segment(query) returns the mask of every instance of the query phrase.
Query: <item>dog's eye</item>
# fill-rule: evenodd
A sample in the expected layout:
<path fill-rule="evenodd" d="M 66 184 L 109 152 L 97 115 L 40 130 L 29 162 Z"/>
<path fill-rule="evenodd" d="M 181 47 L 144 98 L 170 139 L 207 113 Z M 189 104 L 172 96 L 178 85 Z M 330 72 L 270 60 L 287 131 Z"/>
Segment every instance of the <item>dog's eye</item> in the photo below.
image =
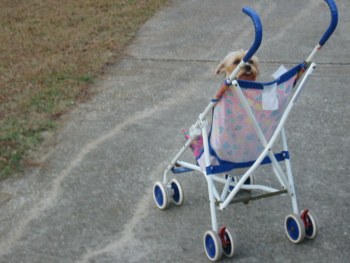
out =
<path fill-rule="evenodd" d="M 240 59 L 239 61 L 238 59 L 234 61 L 234 64 L 237 65 L 240 63 Z"/>
<path fill-rule="evenodd" d="M 250 64 L 254 64 L 254 61 L 253 60 L 249 60 L 248 63 Z"/>

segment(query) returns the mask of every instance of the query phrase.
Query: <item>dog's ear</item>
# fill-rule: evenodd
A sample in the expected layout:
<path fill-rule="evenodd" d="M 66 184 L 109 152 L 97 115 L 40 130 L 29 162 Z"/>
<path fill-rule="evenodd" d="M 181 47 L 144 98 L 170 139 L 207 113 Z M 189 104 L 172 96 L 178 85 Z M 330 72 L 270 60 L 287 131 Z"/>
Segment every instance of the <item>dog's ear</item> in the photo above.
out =
<path fill-rule="evenodd" d="M 217 75 L 221 74 L 226 73 L 226 67 L 224 59 L 223 61 L 220 62 L 220 63 L 215 70 L 214 74 L 215 73 Z"/>

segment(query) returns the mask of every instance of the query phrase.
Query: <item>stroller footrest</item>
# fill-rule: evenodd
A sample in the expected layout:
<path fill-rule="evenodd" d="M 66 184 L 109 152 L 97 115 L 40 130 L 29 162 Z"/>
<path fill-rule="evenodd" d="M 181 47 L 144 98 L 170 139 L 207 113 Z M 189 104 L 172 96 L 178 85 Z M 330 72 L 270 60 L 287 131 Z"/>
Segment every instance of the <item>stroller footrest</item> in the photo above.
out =
<path fill-rule="evenodd" d="M 170 170 L 175 174 L 179 174 L 193 171 L 194 170 L 189 168 L 183 167 L 174 167 Z"/>
<path fill-rule="evenodd" d="M 288 193 L 287 189 L 285 189 L 281 190 L 272 192 L 257 194 L 252 194 L 251 192 L 245 191 L 239 194 L 239 196 L 233 199 L 230 203 L 231 204 L 243 202 L 243 203 L 247 203 L 250 201 L 266 198 L 279 195 Z"/>

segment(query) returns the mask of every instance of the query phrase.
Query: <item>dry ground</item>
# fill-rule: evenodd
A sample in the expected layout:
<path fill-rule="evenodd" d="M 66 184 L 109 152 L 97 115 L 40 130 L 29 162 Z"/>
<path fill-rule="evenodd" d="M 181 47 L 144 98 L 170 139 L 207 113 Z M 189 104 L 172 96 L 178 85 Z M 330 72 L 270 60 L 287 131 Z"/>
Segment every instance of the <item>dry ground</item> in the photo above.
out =
<path fill-rule="evenodd" d="M 108 64 L 116 61 L 124 48 L 134 36 L 138 28 L 142 24 L 168 1 L 164 0 L 65 0 L 59 1 L 47 0 L 2 0 L 0 14 L 0 154 L 0 180 L 22 169 L 25 164 L 33 164 L 29 159 L 27 153 L 39 145 L 45 132 L 55 130 L 60 117 L 82 100 L 89 98 L 93 92 L 91 85 L 95 77 L 103 73 L 103 68 Z"/>

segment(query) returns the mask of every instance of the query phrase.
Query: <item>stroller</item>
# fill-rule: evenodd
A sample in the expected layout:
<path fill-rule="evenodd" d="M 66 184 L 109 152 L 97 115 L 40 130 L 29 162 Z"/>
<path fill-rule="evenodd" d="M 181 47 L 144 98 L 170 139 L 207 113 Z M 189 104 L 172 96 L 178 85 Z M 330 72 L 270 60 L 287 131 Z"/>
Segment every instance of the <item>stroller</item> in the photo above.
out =
<path fill-rule="evenodd" d="M 169 180 L 169 172 L 175 174 L 196 171 L 203 175 L 207 182 L 212 226 L 204 235 L 203 242 L 207 257 L 212 261 L 219 261 L 223 254 L 228 257 L 233 257 L 236 252 L 236 239 L 233 231 L 224 226 L 219 228 L 217 220 L 217 210 L 223 210 L 231 203 L 245 202 L 284 194 L 288 194 L 292 203 L 292 213 L 286 216 L 284 226 L 286 234 L 290 241 L 294 243 L 301 243 L 305 238 L 312 239 L 316 237 L 318 230 L 317 220 L 313 212 L 308 209 L 300 211 L 298 207 L 292 173 L 291 164 L 284 125 L 306 83 L 316 66 L 313 60 L 316 54 L 326 42 L 335 30 L 338 20 L 337 6 L 333 0 L 326 0 L 331 13 L 331 23 L 319 42 L 305 61 L 289 69 L 279 73 L 275 80 L 267 83 L 263 83 L 236 79 L 238 72 L 259 48 L 262 40 L 262 27 L 260 19 L 256 12 L 247 6 L 241 10 L 252 19 L 255 30 L 255 40 L 243 59 L 221 86 L 218 92 L 186 134 L 187 141 L 165 169 L 162 182 L 158 181 L 154 184 L 153 191 L 154 201 L 158 208 L 163 210 L 167 208 L 171 202 L 178 206 L 182 205 L 184 201 L 183 188 L 177 179 L 173 178 Z M 255 184 L 255 172 L 260 166 L 269 164 L 280 186 L 278 188 L 265 185 Z M 179 160 L 188 149 L 192 150 L 196 159 L 196 164 Z M 280 136 L 282 151 L 273 153 L 272 148 Z"/>

